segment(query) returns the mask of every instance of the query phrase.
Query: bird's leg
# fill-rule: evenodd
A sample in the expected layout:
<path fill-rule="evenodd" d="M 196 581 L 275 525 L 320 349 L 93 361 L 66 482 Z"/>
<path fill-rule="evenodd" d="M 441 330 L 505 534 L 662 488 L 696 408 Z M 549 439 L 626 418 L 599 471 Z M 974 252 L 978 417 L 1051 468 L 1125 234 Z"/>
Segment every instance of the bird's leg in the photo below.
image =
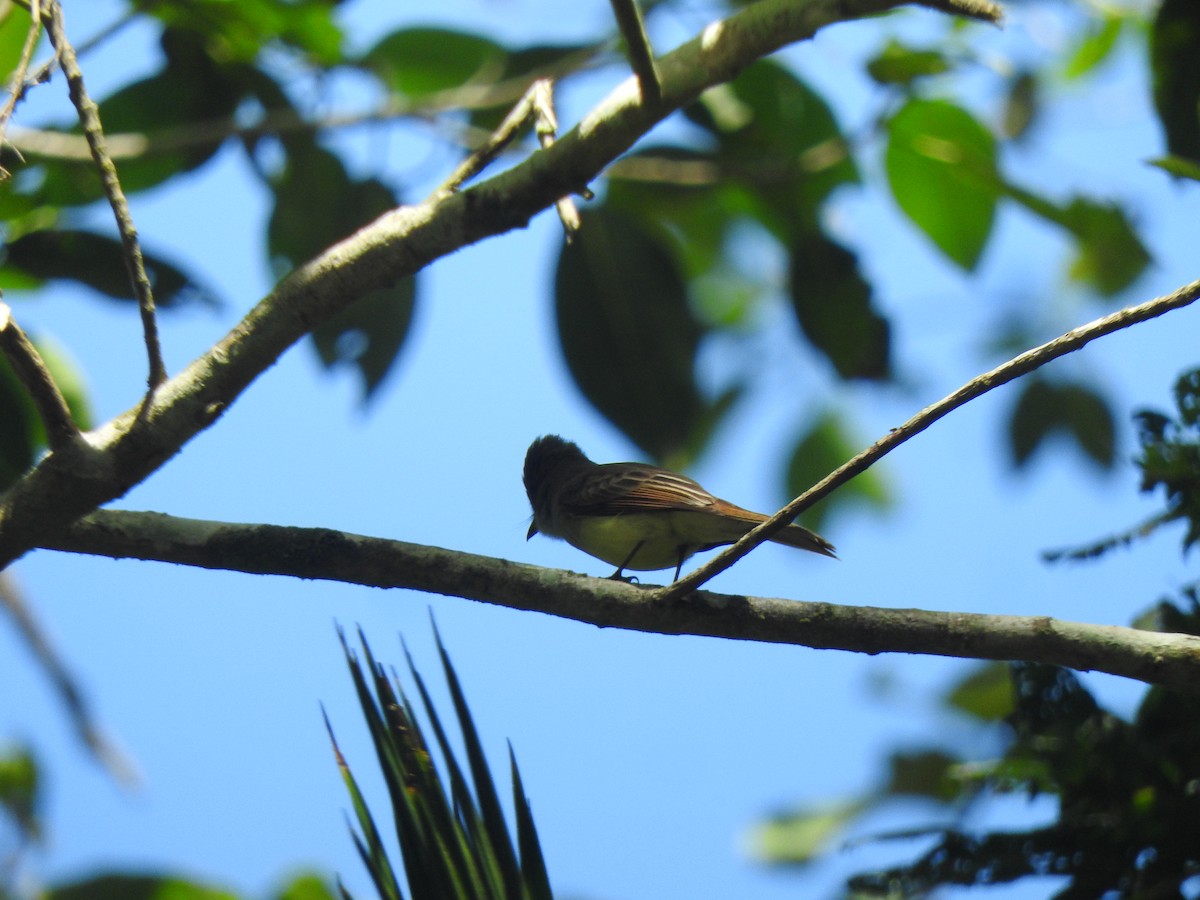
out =
<path fill-rule="evenodd" d="M 677 565 L 673 580 L 673 582 L 679 579 L 683 562 L 687 559 L 686 546 L 680 546 L 677 550 L 679 556 Z"/>
<path fill-rule="evenodd" d="M 613 575 L 609 576 L 609 580 L 616 580 L 632 582 L 637 579 L 633 576 L 626 577 L 622 575 L 623 570 L 631 561 L 644 543 L 644 541 L 638 541 L 619 567 Z"/>

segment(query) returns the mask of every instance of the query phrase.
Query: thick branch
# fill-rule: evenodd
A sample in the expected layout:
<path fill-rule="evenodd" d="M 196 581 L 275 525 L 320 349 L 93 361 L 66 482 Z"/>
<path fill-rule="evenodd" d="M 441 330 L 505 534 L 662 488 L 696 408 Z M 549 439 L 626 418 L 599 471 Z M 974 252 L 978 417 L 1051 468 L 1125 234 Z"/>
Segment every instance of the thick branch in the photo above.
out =
<path fill-rule="evenodd" d="M 0 568 L 82 515 L 119 496 L 152 473 L 198 432 L 211 425 L 248 385 L 298 339 L 359 298 L 413 274 L 438 259 L 486 237 L 518 228 L 562 197 L 578 192 L 663 118 L 754 61 L 789 43 L 808 38 L 825 25 L 898 7 L 900 0 L 760 0 L 658 60 L 664 100 L 652 108 L 644 104 L 634 78 L 626 81 L 563 138 L 522 163 L 467 190 L 392 211 L 331 248 L 290 275 L 213 348 L 131 410 L 86 436 L 88 441 L 63 453 L 53 452 L 0 498 Z M 962 0 L 961 10 L 988 19 L 999 18 L 998 7 Z M 925 0 L 924 5 L 943 7 L 951 0 Z"/>
<path fill-rule="evenodd" d="M 973 379 L 943 399 L 921 411 L 833 472 L 719 554 L 678 581 L 663 589 L 663 600 L 672 599 L 698 587 L 729 567 L 835 489 L 864 471 L 898 446 L 920 433 L 953 410 L 1058 358 L 1082 348 L 1095 339 L 1146 321 L 1191 304 L 1200 298 L 1200 281 L 1195 281 L 1167 295 L 1123 309 L 1072 330 L 1038 347 L 1032 349 Z"/>
<path fill-rule="evenodd" d="M 665 634 L 688 634 L 869 653 L 900 652 L 984 659 L 1034 661 L 1114 674 L 1200 693 L 1200 638 L 1035 617 L 1025 617 L 850 606 L 699 592 L 672 602 L 658 602 L 651 590 L 639 586 L 455 551 L 345 533 L 329 529 L 235 524 L 178 518 L 147 512 L 99 511 L 75 523 L 66 533 L 43 544 L 47 548 L 120 558 L 164 561 L 208 568 L 326 580 L 455 596 L 512 608 L 540 612 L 596 625 Z"/>

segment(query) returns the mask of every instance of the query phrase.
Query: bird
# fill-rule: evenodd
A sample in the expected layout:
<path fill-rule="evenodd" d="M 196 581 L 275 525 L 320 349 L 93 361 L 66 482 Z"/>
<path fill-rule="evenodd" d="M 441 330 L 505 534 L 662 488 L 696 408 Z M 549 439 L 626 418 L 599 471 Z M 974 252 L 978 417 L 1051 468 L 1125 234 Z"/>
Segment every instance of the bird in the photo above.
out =
<path fill-rule="evenodd" d="M 535 438 L 524 457 L 523 482 L 534 514 L 526 540 L 539 533 L 564 540 L 578 549 L 618 568 L 610 578 L 625 580 L 624 570 L 647 571 L 674 568 L 677 581 L 683 564 L 693 554 L 733 543 L 768 517 L 716 497 L 691 478 L 657 466 L 634 462 L 596 464 L 576 444 L 554 434 Z M 834 546 L 811 530 L 792 523 L 770 537 L 775 542 L 837 559 Z"/>

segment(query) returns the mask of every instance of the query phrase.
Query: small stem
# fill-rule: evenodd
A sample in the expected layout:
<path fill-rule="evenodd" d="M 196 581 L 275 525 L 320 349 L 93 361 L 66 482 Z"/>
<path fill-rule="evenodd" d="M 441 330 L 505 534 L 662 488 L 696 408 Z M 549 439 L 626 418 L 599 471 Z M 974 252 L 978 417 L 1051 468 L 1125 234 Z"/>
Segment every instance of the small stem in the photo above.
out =
<path fill-rule="evenodd" d="M 642 15 L 636 0 L 610 0 L 619 29 L 626 45 L 631 67 L 637 77 L 644 101 L 651 105 L 656 105 L 662 100 L 662 85 L 654 60 L 654 55 L 646 32 Z"/>
<path fill-rule="evenodd" d="M 0 113 L 0 144 L 4 139 L 6 130 L 18 102 L 23 99 L 27 86 L 25 79 L 41 30 L 41 19 L 40 0 L 31 0 L 31 22 L 17 67 L 12 75 L 9 87 L 10 95 Z M 7 177 L 8 173 L 0 168 L 0 178 Z"/>
<path fill-rule="evenodd" d="M 0 348 L 13 370 L 33 401 L 46 430 L 48 444 L 52 451 L 62 450 L 78 438 L 79 432 L 73 420 L 68 406 L 38 351 L 15 321 L 7 304 L 0 302 Z"/>
<path fill-rule="evenodd" d="M 148 384 L 151 392 L 167 379 L 159 341 L 152 288 L 145 267 L 135 227 L 112 160 L 107 153 L 97 106 L 88 95 L 74 49 L 67 38 L 61 3 L 57 0 L 48 0 L 44 19 L 50 39 L 67 79 L 69 94 L 84 131 L 106 195 L 112 208 L 124 250 L 125 263 L 140 310 L 149 363 Z"/>
<path fill-rule="evenodd" d="M 454 193 L 468 180 L 484 169 L 509 144 L 513 141 L 523 126 L 533 119 L 539 143 L 544 150 L 553 145 L 559 124 L 553 109 L 553 88 L 550 79 L 539 79 L 531 85 L 493 133 L 455 169 L 453 173 L 432 194 L 432 198 L 444 198 Z M 565 196 L 556 201 L 556 208 L 569 240 L 580 227 L 579 214 L 571 197 Z"/>

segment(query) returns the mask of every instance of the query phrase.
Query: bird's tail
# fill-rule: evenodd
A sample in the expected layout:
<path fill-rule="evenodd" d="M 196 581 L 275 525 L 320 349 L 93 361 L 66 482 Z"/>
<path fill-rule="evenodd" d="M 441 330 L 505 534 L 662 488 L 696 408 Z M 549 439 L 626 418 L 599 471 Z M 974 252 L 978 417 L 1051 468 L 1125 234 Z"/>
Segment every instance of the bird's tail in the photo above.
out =
<path fill-rule="evenodd" d="M 836 558 L 836 548 L 830 543 L 818 534 L 802 526 L 792 524 L 773 535 L 769 540 L 785 545 L 818 553 L 827 557 Z"/>
<path fill-rule="evenodd" d="M 832 558 L 837 558 L 834 546 L 818 534 L 800 525 L 790 524 L 772 536 L 770 540 L 784 545 L 817 553 Z M 737 506 L 726 501 L 719 501 L 718 508 L 721 514 L 731 519 L 741 520 L 751 527 L 755 526 L 766 520 L 767 516 Z"/>

